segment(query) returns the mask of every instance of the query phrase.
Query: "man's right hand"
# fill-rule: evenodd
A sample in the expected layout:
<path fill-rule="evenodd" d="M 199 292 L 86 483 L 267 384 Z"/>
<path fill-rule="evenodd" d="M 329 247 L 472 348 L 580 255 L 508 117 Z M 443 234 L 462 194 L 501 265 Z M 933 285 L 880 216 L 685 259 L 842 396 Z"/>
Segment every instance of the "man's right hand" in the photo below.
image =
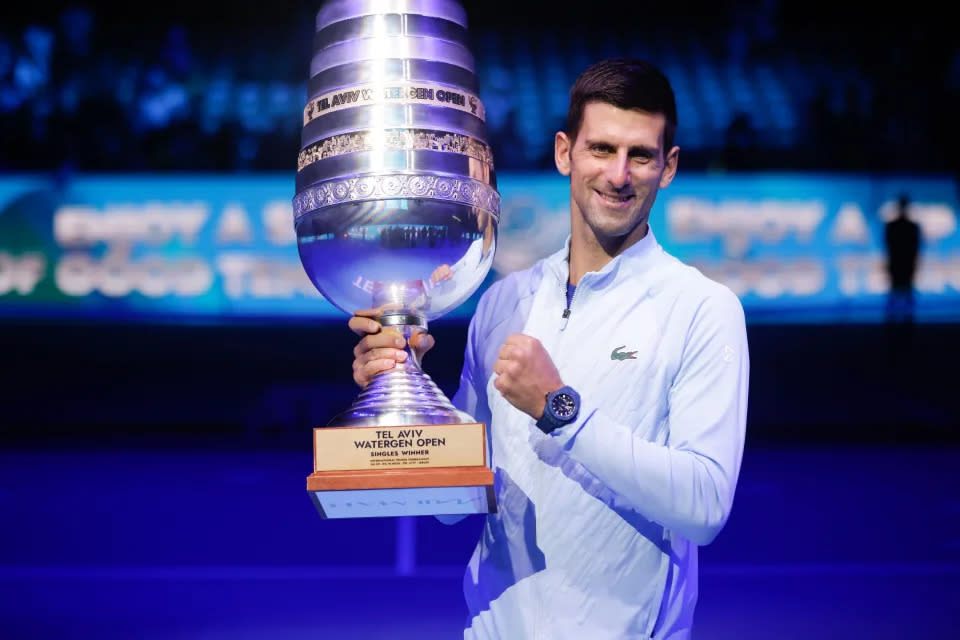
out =
<path fill-rule="evenodd" d="M 374 308 L 355 312 L 348 322 L 349 328 L 362 339 L 354 348 L 353 379 L 361 388 L 366 387 L 376 374 L 393 368 L 397 362 L 404 362 L 408 354 L 404 351 L 405 341 L 402 335 L 393 327 L 384 328 L 374 319 L 379 313 Z M 411 338 L 410 343 L 418 358 L 422 359 L 426 352 L 434 346 L 434 339 L 428 333 L 418 333 Z"/>

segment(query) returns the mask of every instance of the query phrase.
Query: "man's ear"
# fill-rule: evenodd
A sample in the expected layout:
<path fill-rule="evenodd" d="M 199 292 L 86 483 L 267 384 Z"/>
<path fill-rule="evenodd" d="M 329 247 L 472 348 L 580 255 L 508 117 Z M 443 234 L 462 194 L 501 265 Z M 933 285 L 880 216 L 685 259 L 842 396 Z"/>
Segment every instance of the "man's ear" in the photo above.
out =
<path fill-rule="evenodd" d="M 571 171 L 570 162 L 570 154 L 572 143 L 564 131 L 558 131 L 555 135 L 555 162 L 558 172 L 562 175 L 569 176 Z"/>
<path fill-rule="evenodd" d="M 666 188 L 672 181 L 677 171 L 678 165 L 678 158 L 680 150 L 678 146 L 674 146 L 667 154 L 664 171 L 662 172 L 660 180 L 660 188 Z"/>

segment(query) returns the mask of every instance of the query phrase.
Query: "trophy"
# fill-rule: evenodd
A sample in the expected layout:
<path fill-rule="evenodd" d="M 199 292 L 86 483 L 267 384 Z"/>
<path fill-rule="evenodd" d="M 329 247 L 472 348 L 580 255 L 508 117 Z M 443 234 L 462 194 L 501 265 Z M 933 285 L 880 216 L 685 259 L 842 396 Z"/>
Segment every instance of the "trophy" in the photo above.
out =
<path fill-rule="evenodd" d="M 466 15 L 459 3 L 448 0 L 332 0 L 318 10 L 293 205 L 299 256 L 307 275 L 326 299 L 347 313 L 373 313 L 385 331 L 394 331 L 407 339 L 427 329 L 427 323 L 461 305 L 479 286 L 490 269 L 496 247 L 500 204 L 482 104 L 478 98 L 473 59 L 468 47 Z M 307 489 L 323 518 L 486 513 L 495 510 L 485 425 L 455 408 L 421 367 L 416 354 L 408 345 L 406 360 L 375 376 L 348 409 L 314 431 L 314 470 L 307 478 Z"/>

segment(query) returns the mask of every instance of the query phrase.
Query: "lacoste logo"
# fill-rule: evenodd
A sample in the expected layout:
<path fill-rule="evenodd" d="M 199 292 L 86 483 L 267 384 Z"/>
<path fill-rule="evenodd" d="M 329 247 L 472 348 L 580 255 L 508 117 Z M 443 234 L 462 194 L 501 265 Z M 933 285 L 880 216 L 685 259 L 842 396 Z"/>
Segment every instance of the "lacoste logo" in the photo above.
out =
<path fill-rule="evenodd" d="M 625 345 L 615 348 L 610 356 L 612 360 L 620 361 L 628 359 L 636 359 L 636 355 L 637 351 L 628 351 L 626 352 L 620 351 L 627 346 Z"/>

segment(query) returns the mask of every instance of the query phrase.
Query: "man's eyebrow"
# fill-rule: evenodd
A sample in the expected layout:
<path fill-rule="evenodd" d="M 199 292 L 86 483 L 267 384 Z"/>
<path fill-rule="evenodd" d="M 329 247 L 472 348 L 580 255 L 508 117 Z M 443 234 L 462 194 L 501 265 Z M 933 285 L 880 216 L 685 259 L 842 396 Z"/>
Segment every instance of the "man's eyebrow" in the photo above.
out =
<path fill-rule="evenodd" d="M 587 139 L 585 141 L 585 146 L 592 148 L 602 147 L 611 149 L 615 147 L 613 144 L 603 140 Z"/>
<path fill-rule="evenodd" d="M 628 150 L 628 156 L 635 157 L 639 156 L 646 157 L 656 157 L 660 149 L 654 146 L 642 145 L 633 145 Z M 585 147 L 590 148 L 615 149 L 616 145 L 601 139 L 588 139 L 585 140 Z"/>
<path fill-rule="evenodd" d="M 658 153 L 658 148 L 645 145 L 636 145 L 629 148 L 628 153 L 629 156 L 644 156 L 655 157 Z"/>

